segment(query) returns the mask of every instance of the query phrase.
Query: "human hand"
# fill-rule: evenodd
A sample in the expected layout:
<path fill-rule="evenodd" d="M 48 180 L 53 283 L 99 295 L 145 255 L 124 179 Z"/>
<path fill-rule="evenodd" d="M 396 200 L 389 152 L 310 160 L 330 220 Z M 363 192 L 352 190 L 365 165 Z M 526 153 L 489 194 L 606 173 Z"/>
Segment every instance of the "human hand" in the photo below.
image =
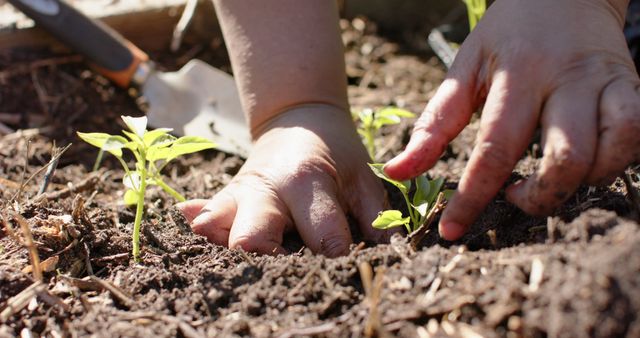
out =
<path fill-rule="evenodd" d="M 206 236 L 213 243 L 265 254 L 276 254 L 287 253 L 282 246 L 283 233 L 293 229 L 297 230 L 307 246 L 313 251 L 332 257 L 348 253 L 352 240 L 345 213 L 350 213 L 358 222 L 360 228 L 367 239 L 385 241 L 388 233 L 371 228 L 371 223 L 385 206 L 385 194 L 381 183 L 371 172 L 366 163 L 369 158 L 355 130 L 349 114 L 336 108 L 318 105 L 308 105 L 282 114 L 271 122 L 255 143 L 251 155 L 231 183 L 209 200 L 191 200 L 178 205 L 196 233 Z"/>
<path fill-rule="evenodd" d="M 581 183 L 596 184 L 608 183 L 624 170 L 626 166 L 640 158 L 640 113 L 639 80 L 622 32 L 627 0 L 536 0 L 497 0 L 462 46 L 447 77 L 417 123 L 407 149 L 384 167 L 388 175 L 396 179 L 406 179 L 417 175 L 433 166 L 448 144 L 468 123 L 473 112 L 484 103 L 477 143 L 453 197 L 441 218 L 439 230 L 442 237 L 450 241 L 461 237 L 499 190 L 526 149 L 537 126 L 541 125 L 543 157 L 535 174 L 510 186 L 506 191 L 508 200 L 530 214 L 540 215 L 549 214 L 570 196 Z"/>

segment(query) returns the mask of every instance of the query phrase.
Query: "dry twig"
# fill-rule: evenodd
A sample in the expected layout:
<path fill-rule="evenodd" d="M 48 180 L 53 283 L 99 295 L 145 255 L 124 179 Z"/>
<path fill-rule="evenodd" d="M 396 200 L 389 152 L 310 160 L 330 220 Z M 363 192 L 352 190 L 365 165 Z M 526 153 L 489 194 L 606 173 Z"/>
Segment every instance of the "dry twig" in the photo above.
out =
<path fill-rule="evenodd" d="M 16 212 L 13 212 L 13 218 L 17 221 L 21 228 L 23 234 L 24 240 L 24 244 L 27 248 L 29 252 L 31 263 L 32 268 L 33 276 L 36 281 L 42 281 L 42 272 L 40 264 L 40 260 L 38 254 L 29 225 L 27 221 L 23 216 Z"/>
<path fill-rule="evenodd" d="M 366 296 L 366 301 L 369 308 L 369 315 L 366 320 L 364 331 L 365 337 L 384 337 L 388 336 L 382 324 L 378 307 L 382 285 L 384 272 L 384 268 L 378 268 L 374 279 L 373 275 L 373 271 L 371 266 L 368 262 L 364 261 L 359 264 L 359 267 L 360 274 Z"/>
<path fill-rule="evenodd" d="M 640 193 L 637 188 L 633 185 L 633 181 L 631 175 L 633 174 L 632 169 L 627 169 L 622 177 L 626 187 L 629 199 L 639 218 L 640 216 Z"/>
<path fill-rule="evenodd" d="M 430 210 L 424 222 L 420 226 L 420 227 L 408 236 L 409 242 L 412 248 L 416 250 L 418 246 L 424 238 L 429 231 L 431 224 L 434 220 L 437 214 L 443 211 L 446 206 L 447 201 L 444 197 L 444 193 L 440 192 L 433 207 Z"/>
<path fill-rule="evenodd" d="M 0 313 L 0 322 L 6 322 L 12 316 L 20 311 L 28 305 L 31 300 L 40 292 L 46 290 L 46 286 L 40 281 L 36 281 L 31 285 L 18 294 L 12 297 L 7 301 L 7 305 Z"/>
<path fill-rule="evenodd" d="M 54 158 L 56 158 L 56 163 L 59 158 L 68 150 L 71 145 L 72 144 L 70 144 L 66 146 L 66 147 L 59 151 L 49 163 L 39 169 L 34 173 L 27 179 L 23 181 L 20 187 L 18 192 L 10 199 L 12 200 L 16 200 L 22 192 L 28 183 L 36 176 L 49 167 L 52 163 Z M 28 165 L 28 154 L 25 162 L 25 166 L 24 169 L 26 173 L 26 168 Z M 28 148 L 27 151 L 27 155 L 29 151 L 29 149 Z"/>
<path fill-rule="evenodd" d="M 48 67 L 72 63 L 79 63 L 83 61 L 82 56 L 78 55 L 73 55 L 69 56 L 58 57 L 40 60 L 34 62 L 30 62 L 25 64 L 20 64 L 14 65 L 8 69 L 4 71 L 0 72 L 0 83 L 4 83 L 10 78 L 14 76 L 32 72 L 34 70 L 43 67 Z"/>
<path fill-rule="evenodd" d="M 135 304 L 134 300 L 123 291 L 111 283 L 105 280 L 101 279 L 94 275 L 89 276 L 90 280 L 96 283 L 104 290 L 108 291 L 124 305 L 130 308 Z"/>
<path fill-rule="evenodd" d="M 89 275 L 94 275 L 93 269 L 91 263 L 90 256 L 90 252 L 88 246 L 86 242 L 83 242 L 83 246 L 85 257 L 85 262 L 88 276 Z"/>
<path fill-rule="evenodd" d="M 36 281 L 31 285 L 15 296 L 9 299 L 5 308 L 0 313 L 0 322 L 6 322 L 9 318 L 23 309 L 30 303 L 33 298 L 37 296 L 44 302 L 52 306 L 57 306 L 66 311 L 70 311 L 70 307 L 59 298 L 49 293 L 47 289 L 47 286 L 40 281 Z"/>
<path fill-rule="evenodd" d="M 77 193 L 91 189 L 98 184 L 99 180 L 99 175 L 92 173 L 84 179 L 71 187 L 67 187 L 58 191 L 54 191 L 40 195 L 37 197 L 36 201 L 39 201 L 40 199 L 57 200 L 55 199 L 65 198 L 69 196 L 73 193 Z"/>
<path fill-rule="evenodd" d="M 38 195 L 43 194 L 46 190 L 54 174 L 56 169 L 62 152 L 66 151 L 71 145 L 71 143 L 64 148 L 60 148 L 56 147 L 55 142 L 52 151 L 52 157 L 48 164 L 48 167 L 44 177 L 43 181 L 39 190 Z"/>

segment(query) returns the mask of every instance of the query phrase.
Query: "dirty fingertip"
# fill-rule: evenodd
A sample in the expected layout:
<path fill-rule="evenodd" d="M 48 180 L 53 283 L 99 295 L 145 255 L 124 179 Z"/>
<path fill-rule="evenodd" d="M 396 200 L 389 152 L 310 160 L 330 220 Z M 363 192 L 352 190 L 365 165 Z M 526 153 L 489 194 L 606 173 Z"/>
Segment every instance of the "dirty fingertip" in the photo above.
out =
<path fill-rule="evenodd" d="M 207 225 L 211 224 L 215 221 L 213 213 L 209 211 L 205 211 L 198 214 L 192 219 L 191 223 L 191 227 L 196 234 L 205 235 L 205 230 L 206 232 Z"/>
<path fill-rule="evenodd" d="M 199 214 L 200 214 L 202 210 L 209 201 L 205 199 L 193 199 L 195 200 L 190 200 L 176 204 L 175 206 L 183 215 L 190 224 Z"/>
<path fill-rule="evenodd" d="M 448 221 L 439 223 L 439 233 L 442 238 L 449 241 L 454 241 L 462 237 L 467 231 L 467 226 L 460 224 L 456 222 Z"/>
<path fill-rule="evenodd" d="M 519 180 L 506 188 L 505 192 L 507 200 L 511 203 L 518 206 L 522 205 L 523 199 L 524 194 L 525 196 L 526 184 L 526 180 Z"/>
<path fill-rule="evenodd" d="M 395 157 L 385 164 L 383 168 L 384 172 L 392 179 L 400 180 L 407 179 L 411 177 L 413 173 L 415 165 L 412 160 L 412 158 L 408 156 L 408 151 L 406 150 Z"/>

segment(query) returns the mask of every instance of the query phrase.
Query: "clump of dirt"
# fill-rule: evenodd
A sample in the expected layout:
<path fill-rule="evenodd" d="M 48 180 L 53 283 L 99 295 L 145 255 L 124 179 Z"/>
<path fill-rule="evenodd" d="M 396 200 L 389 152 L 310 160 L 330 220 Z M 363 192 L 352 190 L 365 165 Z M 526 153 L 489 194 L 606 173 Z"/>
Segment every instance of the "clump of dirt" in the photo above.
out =
<path fill-rule="evenodd" d="M 7 318 L 0 326 L 0 336 L 34 335 L 51 336 L 144 336 L 361 337 L 373 332 L 380 336 L 424 337 L 433 336 L 551 336 L 640 337 L 640 230 L 626 199 L 626 189 L 620 181 L 603 188 L 582 187 L 552 218 L 528 217 L 498 195 L 465 237 L 454 243 L 443 242 L 432 229 L 417 252 L 399 235 L 390 244 L 373 246 L 355 245 L 348 256 L 329 259 L 302 248 L 290 256 L 260 256 L 217 246 L 192 233 L 184 218 L 172 206 L 174 202 L 159 189 L 151 189 L 142 234 L 142 264 L 132 263 L 130 236 L 135 212 L 122 204 L 121 180 L 123 173 L 117 162 L 107 157 L 99 171 L 91 172 L 96 151 L 76 138 L 76 130 L 118 133 L 121 127 L 118 116 L 143 114 L 133 98 L 87 70 L 76 56 L 59 56 L 43 50 L 0 57 L 0 72 L 7 83 L 0 88 L 2 123 L 19 131 L 0 137 L 0 182 L 4 220 L 0 237 L 0 317 Z M 372 24 L 362 19 L 341 22 L 345 45 L 350 99 L 356 109 L 394 104 L 418 112 L 442 80 L 445 72 L 434 58 L 426 59 L 423 52 L 407 53 L 405 48 L 376 34 Z M 190 198 L 210 196 L 227 184 L 242 164 L 242 160 L 213 150 L 187 157 L 169 166 L 166 172 L 176 188 Z M 478 126 L 476 120 L 456 139 L 431 174 L 445 177 L 455 186 L 467 161 Z M 20 216 L 29 224 L 40 260 L 47 267 L 41 289 L 21 304 L 18 300 L 35 283 L 23 235 L 18 225 Z M 379 142 L 382 161 L 397 153 L 407 140 L 412 120 L 384 130 Z M 54 140 L 57 146 L 75 143 L 62 158 L 47 193 L 38 196 L 42 175 L 34 175 L 50 160 Z M 520 163 L 511 180 L 531 174 L 538 162 L 535 143 Z M 169 53 L 154 55 L 167 70 L 180 66 Z M 196 55 L 218 66 L 220 51 Z M 373 274 L 367 274 L 367 266 L 373 266 Z"/>

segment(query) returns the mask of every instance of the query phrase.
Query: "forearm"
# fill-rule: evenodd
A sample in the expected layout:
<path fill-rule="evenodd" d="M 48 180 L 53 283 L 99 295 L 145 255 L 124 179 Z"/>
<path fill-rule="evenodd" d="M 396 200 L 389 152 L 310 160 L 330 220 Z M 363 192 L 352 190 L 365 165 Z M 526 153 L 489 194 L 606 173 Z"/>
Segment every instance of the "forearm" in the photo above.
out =
<path fill-rule="evenodd" d="M 336 2 L 324 0 L 271 0 L 267 2 L 258 0 L 214 0 L 238 85 L 243 105 L 249 121 L 253 138 L 260 135 L 266 123 L 283 112 L 293 107 L 309 104 L 325 104 L 338 107 L 348 112 L 343 46 L 341 42 Z"/>

